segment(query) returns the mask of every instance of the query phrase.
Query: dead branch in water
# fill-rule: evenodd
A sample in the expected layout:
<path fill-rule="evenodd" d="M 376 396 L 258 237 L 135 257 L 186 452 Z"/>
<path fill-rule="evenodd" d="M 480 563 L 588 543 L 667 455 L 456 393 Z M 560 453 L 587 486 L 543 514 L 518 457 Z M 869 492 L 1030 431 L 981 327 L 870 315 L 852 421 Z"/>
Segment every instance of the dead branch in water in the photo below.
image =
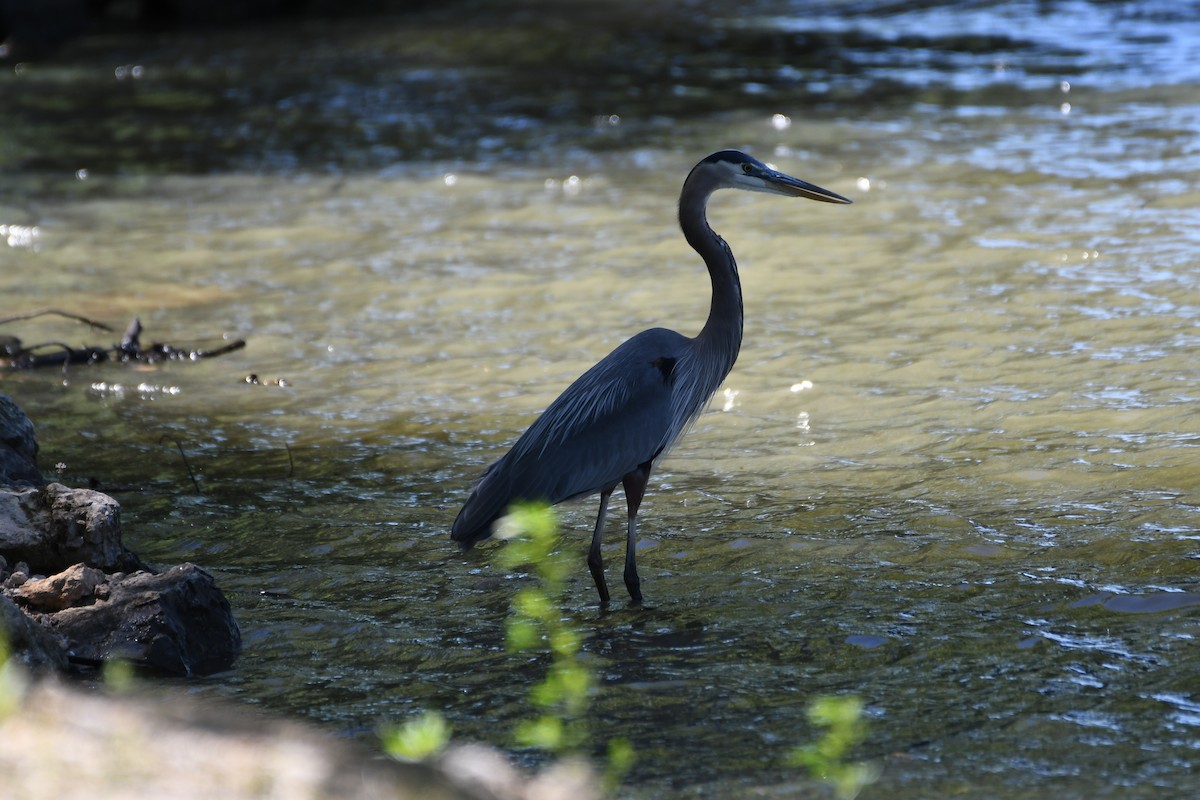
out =
<path fill-rule="evenodd" d="M 196 360 L 214 357 L 238 350 L 246 346 L 243 339 L 230 340 L 214 348 L 176 346 L 163 343 L 152 343 L 146 347 L 141 344 L 140 337 L 143 329 L 139 319 L 134 318 L 127 328 L 120 343 L 106 348 L 86 345 L 76 348 L 60 342 L 44 342 L 26 346 L 15 336 L 0 336 L 0 364 L 12 368 L 66 367 L 70 365 L 86 365 L 109 361 L 120 362 L 153 363 L 166 360 Z M 54 314 L 85 323 L 95 328 L 112 331 L 110 326 L 73 314 L 53 309 L 45 309 L 40 311 L 0 318 L 0 324 Z"/>
<path fill-rule="evenodd" d="M 48 308 L 36 311 L 4 317 L 0 317 L 0 325 L 18 321 L 23 321 L 47 315 L 55 315 L 81 322 L 93 328 L 111 332 L 113 328 L 104 323 L 92 320 L 82 316 L 56 309 Z"/>

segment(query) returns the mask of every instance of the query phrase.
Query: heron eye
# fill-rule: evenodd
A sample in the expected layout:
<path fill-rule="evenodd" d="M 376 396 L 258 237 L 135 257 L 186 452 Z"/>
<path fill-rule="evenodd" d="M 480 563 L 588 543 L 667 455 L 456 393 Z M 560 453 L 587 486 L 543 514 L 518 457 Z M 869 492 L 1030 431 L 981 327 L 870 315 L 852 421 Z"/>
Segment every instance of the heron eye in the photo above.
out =
<path fill-rule="evenodd" d="M 744 163 L 742 166 L 744 173 L 749 174 L 752 172 L 752 165 L 748 163 Z"/>

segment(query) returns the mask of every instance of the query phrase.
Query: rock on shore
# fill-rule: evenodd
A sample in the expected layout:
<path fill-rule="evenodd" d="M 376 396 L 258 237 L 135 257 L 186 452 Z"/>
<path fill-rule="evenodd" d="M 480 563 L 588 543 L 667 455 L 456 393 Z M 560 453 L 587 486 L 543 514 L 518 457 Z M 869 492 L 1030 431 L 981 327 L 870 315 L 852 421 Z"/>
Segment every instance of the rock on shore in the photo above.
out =
<path fill-rule="evenodd" d="M 160 572 L 152 569 L 123 545 L 119 503 L 104 493 L 44 482 L 35 462 L 38 450 L 33 424 L 10 397 L 0 394 L 0 629 L 6 631 L 16 657 L 30 666 L 60 669 L 71 663 L 96 666 L 115 657 L 171 675 L 204 675 L 230 668 L 241 650 L 241 637 L 229 603 L 210 574 L 194 564 L 182 564 Z"/>

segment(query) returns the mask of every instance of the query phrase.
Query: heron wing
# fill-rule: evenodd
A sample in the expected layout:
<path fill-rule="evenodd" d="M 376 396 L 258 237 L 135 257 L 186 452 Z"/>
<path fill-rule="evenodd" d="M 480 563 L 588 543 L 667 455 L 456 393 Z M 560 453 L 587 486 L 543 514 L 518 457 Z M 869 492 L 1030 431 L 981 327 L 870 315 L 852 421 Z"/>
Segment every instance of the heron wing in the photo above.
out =
<path fill-rule="evenodd" d="M 679 428 L 672 417 L 672 394 L 676 379 L 674 368 L 683 351 L 687 338 L 666 329 L 652 329 L 627 340 L 570 385 L 535 421 L 505 456 L 488 468 L 477 484 L 454 525 L 452 536 L 459 541 L 472 541 L 487 537 L 491 523 L 515 500 L 541 500 L 554 503 L 612 488 L 628 473 L 659 455 Z"/>

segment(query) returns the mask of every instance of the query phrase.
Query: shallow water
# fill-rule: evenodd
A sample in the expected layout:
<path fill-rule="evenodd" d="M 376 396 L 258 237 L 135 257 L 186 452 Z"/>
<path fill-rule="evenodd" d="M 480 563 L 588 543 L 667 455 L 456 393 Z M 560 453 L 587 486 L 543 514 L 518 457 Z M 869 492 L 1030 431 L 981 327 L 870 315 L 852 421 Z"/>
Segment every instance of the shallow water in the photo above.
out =
<path fill-rule="evenodd" d="M 139 314 L 151 339 L 181 343 L 226 334 L 246 337 L 246 350 L 205 363 L 4 374 L 2 382 L 39 424 L 43 467 L 78 485 L 94 479 L 122 502 L 132 548 L 162 564 L 191 559 L 214 571 L 234 602 L 247 647 L 235 670 L 188 686 L 304 716 L 356 737 L 425 707 L 443 709 L 460 735 L 505 744 L 541 665 L 503 652 L 506 604 L 525 579 L 494 567 L 492 545 L 459 555 L 445 534 L 472 480 L 572 378 L 633 332 L 658 324 L 694 334 L 707 310 L 707 278 L 675 228 L 673 204 L 686 169 L 713 148 L 743 146 L 788 171 L 855 199 L 849 208 L 728 192 L 713 199 L 709 218 L 740 258 L 747 312 L 744 352 L 711 409 L 661 466 L 643 506 L 639 560 L 649 608 L 600 613 L 581 557 L 595 502 L 564 506 L 565 543 L 581 560 L 566 602 L 602 682 L 593 728 L 597 741 L 624 735 L 640 754 L 624 793 L 641 798 L 791 794 L 802 777 L 780 765 L 790 747 L 813 739 L 803 708 L 818 693 L 853 693 L 866 699 L 872 728 L 862 754 L 884 764 L 881 781 L 863 795 L 1163 797 L 1194 787 L 1198 742 L 1197 583 L 1200 431 L 1195 426 L 1200 148 L 1194 12 L 1161 3 L 972 4 L 964 10 L 833 2 L 808 19 L 783 3 L 717 25 L 719 48 L 675 60 L 674 86 L 629 90 L 631 72 L 599 72 L 591 102 L 575 93 L 585 79 L 571 70 L 548 103 L 531 88 L 538 64 L 456 63 L 448 32 L 343 21 L 285 81 L 235 34 L 192 40 L 87 42 L 0 85 L 9 109 L 34 115 L 50 87 L 80 83 L 144 125 L 128 154 L 92 161 L 64 122 L 52 151 L 30 157 L 28 133 L 5 133 L 11 182 L 0 212 L 13 234 L 0 252 L 4 313 L 55 305 L 120 325 Z M 263 111 L 248 100 L 265 95 L 295 130 L 213 146 Z M 4 328 L 28 341 L 116 339 L 45 319 Z M 111 65 L 145 62 L 137 99 Z M 495 50 L 522 42 L 517 22 L 495 25 Z M 446 95 L 471 112 L 458 131 Z M 405 67 L 416 50 L 436 74 Z M 615 521 L 607 560 L 621 560 Z M 195 491 L 174 441 L 195 471 Z"/>

